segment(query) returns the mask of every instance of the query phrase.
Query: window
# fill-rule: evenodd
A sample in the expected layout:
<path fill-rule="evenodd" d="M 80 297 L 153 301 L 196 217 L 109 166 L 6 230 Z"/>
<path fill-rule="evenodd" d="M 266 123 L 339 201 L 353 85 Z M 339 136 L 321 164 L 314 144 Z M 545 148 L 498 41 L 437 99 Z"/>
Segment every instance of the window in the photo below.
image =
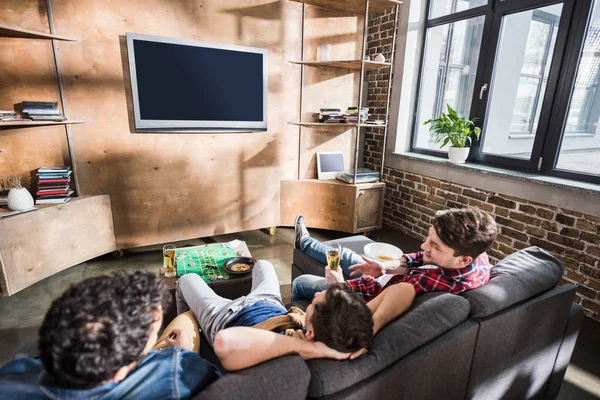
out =
<path fill-rule="evenodd" d="M 470 158 L 475 162 L 600 183 L 600 89 L 600 0 L 488 0 L 429 0 L 426 9 L 418 80 L 414 90 L 410 93 L 414 106 L 409 114 L 400 110 L 399 115 L 411 116 L 412 151 L 434 155 L 447 152 L 434 144 L 428 126 L 423 126 L 424 121 L 436 117 L 450 105 L 461 115 L 477 118 L 482 129 L 481 140 L 472 146 Z"/>
<path fill-rule="evenodd" d="M 570 95 L 569 103 L 562 127 L 558 157 L 555 168 L 567 172 L 566 177 L 570 176 L 569 172 L 574 173 L 581 173 L 592 176 L 600 174 L 600 134 L 598 134 L 600 113 L 600 94 L 598 90 L 600 59 L 600 1 L 596 0 L 593 4 L 592 10 L 581 49 L 579 53 L 579 62 L 573 86 Z"/>
<path fill-rule="evenodd" d="M 424 55 L 421 71 L 421 78 L 417 110 L 418 120 L 422 122 L 437 116 L 446 109 L 446 104 L 451 105 L 460 115 L 469 115 L 470 111 L 483 32 L 484 20 L 483 15 L 472 18 L 460 19 L 427 28 Z M 434 137 L 429 133 L 429 127 L 418 124 L 414 143 L 415 147 L 433 150 L 439 150 L 438 145 L 433 143 Z M 454 7 L 463 2 L 454 0 Z M 437 79 L 423 79 L 423 77 L 434 77 Z"/>
<path fill-rule="evenodd" d="M 556 43 L 556 35 L 558 20 L 562 12 L 562 4 L 509 14 L 503 17 L 489 93 L 487 117 L 485 121 L 481 149 L 482 153 L 529 160 L 531 156 L 541 111 L 543 97 L 546 92 L 551 62 Z"/>

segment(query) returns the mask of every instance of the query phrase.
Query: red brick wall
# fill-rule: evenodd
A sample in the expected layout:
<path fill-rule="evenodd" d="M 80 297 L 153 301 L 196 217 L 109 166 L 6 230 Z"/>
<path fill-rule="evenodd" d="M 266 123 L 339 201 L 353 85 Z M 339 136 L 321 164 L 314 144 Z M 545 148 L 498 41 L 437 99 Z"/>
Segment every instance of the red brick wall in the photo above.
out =
<path fill-rule="evenodd" d="M 587 316 L 600 320 L 600 218 L 500 194 L 460 185 L 445 181 L 384 167 L 383 179 L 386 183 L 383 223 L 418 239 L 424 239 L 435 211 L 452 207 L 474 206 L 489 212 L 495 217 L 500 229 L 500 235 L 489 253 L 492 261 L 496 262 L 517 250 L 530 246 L 538 246 L 548 251 L 561 260 L 566 266 L 563 282 L 571 282 L 577 286 L 576 302 L 582 305 Z M 368 54 L 373 55 L 382 51 L 389 61 L 394 13 L 375 15 L 369 22 Z M 389 74 L 386 68 L 368 72 L 369 87 L 368 102 L 373 118 L 384 119 Z M 364 153 L 364 167 L 380 170 L 384 128 L 367 129 Z"/>

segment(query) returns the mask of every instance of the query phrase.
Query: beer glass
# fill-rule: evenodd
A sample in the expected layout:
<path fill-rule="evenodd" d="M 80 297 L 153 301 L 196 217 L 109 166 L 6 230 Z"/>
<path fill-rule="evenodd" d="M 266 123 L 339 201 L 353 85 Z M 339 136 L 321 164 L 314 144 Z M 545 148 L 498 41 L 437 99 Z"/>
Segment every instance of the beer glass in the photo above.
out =
<path fill-rule="evenodd" d="M 327 263 L 331 270 L 336 271 L 339 267 L 340 264 L 341 246 L 339 243 L 334 243 L 329 245 L 328 244 L 328 249 L 326 253 Z"/>
<path fill-rule="evenodd" d="M 176 276 L 176 267 L 175 252 L 176 246 L 171 244 L 163 246 L 163 251 L 164 265 L 166 268 L 165 273 L 165 277 L 172 277 Z"/>

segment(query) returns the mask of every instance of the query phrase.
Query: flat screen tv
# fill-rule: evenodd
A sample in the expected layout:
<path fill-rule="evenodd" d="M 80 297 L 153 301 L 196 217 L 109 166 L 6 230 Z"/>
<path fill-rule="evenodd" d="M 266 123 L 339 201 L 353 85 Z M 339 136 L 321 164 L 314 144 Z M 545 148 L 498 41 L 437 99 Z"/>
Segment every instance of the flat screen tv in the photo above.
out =
<path fill-rule="evenodd" d="M 267 130 L 267 49 L 209 43 L 131 33 L 126 33 L 136 132 L 250 132 Z"/>

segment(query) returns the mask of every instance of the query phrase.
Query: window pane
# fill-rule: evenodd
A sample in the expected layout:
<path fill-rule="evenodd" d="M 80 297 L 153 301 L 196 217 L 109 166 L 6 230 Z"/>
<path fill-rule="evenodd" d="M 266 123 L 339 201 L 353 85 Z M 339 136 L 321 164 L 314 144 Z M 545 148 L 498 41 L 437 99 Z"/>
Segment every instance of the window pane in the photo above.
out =
<path fill-rule="evenodd" d="M 510 131 L 517 133 L 531 133 L 532 127 L 534 109 L 539 87 L 539 79 L 525 77 L 521 77 L 517 91 L 517 96 Z"/>
<path fill-rule="evenodd" d="M 470 9 L 481 6 L 485 5 L 489 2 L 486 0 L 431 0 L 430 10 L 429 17 L 431 19 L 435 18 Z"/>
<path fill-rule="evenodd" d="M 600 135 L 598 131 L 598 123 L 600 115 L 600 95 L 598 91 L 598 86 L 600 63 L 600 2 L 595 0 L 579 63 L 575 84 L 572 93 L 566 123 L 563 129 L 563 136 L 556 168 L 572 171 L 600 175 Z"/>
<path fill-rule="evenodd" d="M 532 150 L 553 56 L 562 8 L 562 4 L 549 6 L 508 15 L 503 18 L 493 76 L 488 99 L 488 109 L 484 124 L 482 150 L 485 153 L 517 158 L 530 159 Z"/>
<path fill-rule="evenodd" d="M 439 150 L 439 146 L 433 143 L 433 139 L 429 131 L 429 125 L 424 126 L 423 122 L 432 118 L 438 117 L 448 104 L 452 107 L 461 115 L 469 116 L 470 111 L 484 22 L 484 16 L 473 18 L 431 28 L 427 31 L 423 62 L 415 128 L 416 132 L 415 147 L 419 148 Z"/>

